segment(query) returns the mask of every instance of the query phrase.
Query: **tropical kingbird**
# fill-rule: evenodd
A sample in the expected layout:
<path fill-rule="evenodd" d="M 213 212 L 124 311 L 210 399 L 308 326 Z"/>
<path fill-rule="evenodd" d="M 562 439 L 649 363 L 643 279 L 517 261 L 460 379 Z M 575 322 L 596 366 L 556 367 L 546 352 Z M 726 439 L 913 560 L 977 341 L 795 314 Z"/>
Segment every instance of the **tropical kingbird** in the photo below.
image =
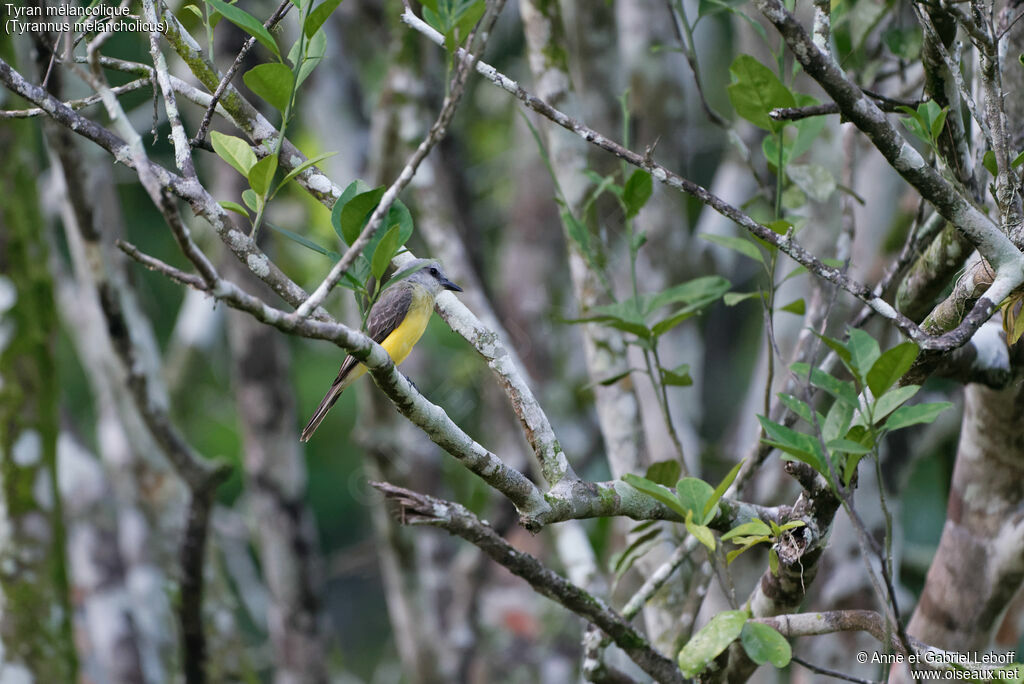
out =
<path fill-rule="evenodd" d="M 388 285 L 369 312 L 367 335 L 386 350 L 396 365 L 400 364 L 409 354 L 426 329 L 438 294 L 443 290 L 462 292 L 461 288 L 446 277 L 437 261 L 428 259 L 417 259 L 400 270 L 406 274 L 398 282 Z M 338 375 L 328 392 L 317 408 L 301 435 L 301 441 L 307 442 L 343 391 L 361 376 L 367 372 L 367 368 L 352 356 L 347 356 L 342 364 Z"/>

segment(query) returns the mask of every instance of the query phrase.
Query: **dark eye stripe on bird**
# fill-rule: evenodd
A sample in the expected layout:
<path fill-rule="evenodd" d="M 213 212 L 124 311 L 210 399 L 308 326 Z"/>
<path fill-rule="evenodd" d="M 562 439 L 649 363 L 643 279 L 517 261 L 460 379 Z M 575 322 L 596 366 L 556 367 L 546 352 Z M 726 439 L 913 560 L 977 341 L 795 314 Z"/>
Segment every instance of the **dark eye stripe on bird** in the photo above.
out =
<path fill-rule="evenodd" d="M 446 277 L 437 261 L 427 259 L 418 259 L 399 271 L 400 281 L 388 285 L 370 311 L 368 318 L 367 335 L 387 350 L 396 365 L 403 361 L 426 329 L 437 296 L 442 290 L 463 291 L 460 287 Z M 308 441 L 343 391 L 366 372 L 366 368 L 353 357 L 348 355 L 342 364 L 337 377 L 301 434 L 301 441 Z"/>

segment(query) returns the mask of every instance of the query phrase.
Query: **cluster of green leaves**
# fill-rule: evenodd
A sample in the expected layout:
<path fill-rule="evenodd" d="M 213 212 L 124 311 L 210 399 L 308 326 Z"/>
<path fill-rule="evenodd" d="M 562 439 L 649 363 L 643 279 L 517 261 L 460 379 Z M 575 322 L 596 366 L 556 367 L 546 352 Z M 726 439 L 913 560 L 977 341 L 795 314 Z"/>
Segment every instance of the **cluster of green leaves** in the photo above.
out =
<path fill-rule="evenodd" d="M 383 221 L 350 269 L 345 274 L 341 284 L 357 293 L 364 317 L 372 304 L 389 284 L 397 282 L 403 274 L 397 274 L 381 287 L 381 281 L 394 257 L 403 250 L 414 229 L 413 219 L 409 210 L 399 199 L 391 205 Z M 383 185 L 372 189 L 361 181 L 354 181 L 344 190 L 332 209 L 331 224 L 340 239 L 347 245 L 353 244 L 365 227 L 386 189 Z M 333 253 L 329 257 L 335 261 L 340 257 Z"/>
<path fill-rule="evenodd" d="M 769 663 L 778 669 L 788 665 L 792 657 L 791 647 L 783 635 L 768 625 L 751 620 L 750 612 L 743 610 L 731 610 L 718 613 L 699 631 L 689 641 L 678 654 L 678 664 L 685 677 L 695 677 L 706 669 L 734 640 L 739 639 L 744 649 L 753 662 L 759 665 Z"/>
<path fill-rule="evenodd" d="M 938 142 L 944 128 L 949 109 L 948 107 L 941 107 L 932 100 L 920 104 L 916 109 L 903 105 L 898 108 L 909 116 L 900 118 L 901 123 L 917 137 L 929 145 L 934 152 L 938 153 Z"/>
<path fill-rule="evenodd" d="M 731 563 L 735 558 L 751 548 L 762 543 L 768 543 L 773 545 L 769 551 L 769 566 L 773 575 L 777 574 L 779 560 L 774 545 L 787 531 L 805 526 L 805 522 L 798 520 L 790 521 L 780 525 L 769 519 L 767 523 L 756 518 L 748 522 L 743 523 L 731 529 L 720 537 L 722 541 L 730 540 L 741 548 L 730 551 L 727 555 L 727 563 Z"/>
<path fill-rule="evenodd" d="M 442 34 L 445 38 L 445 46 L 451 59 L 461 43 L 465 41 L 473 28 L 485 12 L 486 4 L 484 0 L 421 0 L 423 7 L 423 17 L 426 22 Z"/>
<path fill-rule="evenodd" d="M 866 455 L 875 453 L 880 440 L 886 433 L 918 424 L 928 424 L 952 404 L 948 402 L 905 405 L 921 388 L 916 385 L 895 386 L 897 382 L 910 368 L 920 351 L 913 342 L 904 342 L 882 353 L 876 340 L 863 330 L 851 329 L 846 342 L 823 336 L 821 340 L 834 351 L 852 376 L 852 380 L 843 380 L 818 368 L 802 363 L 793 364 L 792 371 L 834 399 L 825 416 L 816 411 L 806 402 L 792 395 L 780 393 L 778 398 L 809 427 L 802 432 L 758 415 L 766 436 L 764 442 L 782 451 L 784 459 L 805 462 L 821 474 L 835 488 L 834 472 L 840 476 L 842 485 L 849 484 L 861 459 Z"/>
<path fill-rule="evenodd" d="M 723 296 L 730 287 L 729 281 L 719 276 L 707 276 L 697 278 L 668 288 L 660 292 L 636 295 L 611 304 L 596 306 L 590 309 L 588 316 L 570 321 L 575 323 L 596 322 L 629 333 L 635 337 L 634 343 L 646 349 L 651 349 L 660 337 L 684 321 L 698 314 Z M 674 309 L 667 313 L 659 313 L 670 305 Z"/>
<path fill-rule="evenodd" d="M 274 184 L 273 180 L 277 169 L 277 155 L 271 155 L 258 160 L 248 143 L 240 138 L 214 131 L 210 135 L 212 145 L 217 155 L 249 180 L 250 187 L 242 193 L 243 206 L 231 201 L 219 202 L 224 208 L 238 213 L 253 221 L 246 207 L 261 217 L 268 202 L 289 182 L 306 169 L 335 153 L 325 154 L 309 159 L 286 174 L 278 183 Z"/>
<path fill-rule="evenodd" d="M 709 525 L 719 513 L 719 502 L 737 475 L 743 461 L 735 465 L 721 482 L 715 487 L 698 478 L 686 477 L 679 480 L 672 490 L 665 480 L 673 474 L 670 468 L 661 467 L 656 470 L 649 469 L 646 477 L 629 474 L 624 475 L 622 479 L 639 491 L 655 499 L 683 518 L 686 530 L 712 552 L 716 549 L 716 539 Z"/>
<path fill-rule="evenodd" d="M 837 183 L 829 170 L 817 163 L 797 164 L 796 160 L 808 152 L 824 129 L 825 121 L 823 117 L 808 117 L 795 121 L 771 119 L 770 112 L 775 109 L 801 107 L 819 104 L 812 96 L 793 92 L 774 71 L 750 55 L 740 54 L 729 67 L 732 80 L 726 89 L 731 103 L 739 116 L 769 133 L 762 141 L 762 152 L 768 164 L 781 179 L 785 178 L 793 185 L 788 189 L 780 187 L 782 204 L 791 209 L 798 209 L 809 198 L 819 202 L 827 201 L 837 188 Z"/>
<path fill-rule="evenodd" d="M 292 0 L 299 11 L 300 34 L 284 58 L 275 38 L 257 18 L 240 7 L 220 0 L 205 0 L 206 15 L 195 5 L 187 5 L 188 9 L 203 19 L 209 34 L 221 16 L 253 37 L 273 55 L 274 61 L 260 64 L 243 73 L 243 80 L 249 89 L 281 113 L 282 119 L 281 129 L 269 154 L 258 160 L 243 139 L 218 133 L 211 133 L 211 143 L 219 156 L 246 177 L 250 186 L 241 197 L 246 206 L 256 214 L 251 227 L 254 234 L 260 228 L 267 203 L 290 181 L 305 169 L 331 155 L 322 155 L 307 161 L 287 174 L 279 183 L 274 183 L 282 141 L 293 114 L 297 90 L 322 60 L 326 52 L 327 40 L 323 25 L 342 0 L 324 0 L 314 7 L 314 0 Z M 222 205 L 249 218 L 247 209 L 233 201 Z"/>

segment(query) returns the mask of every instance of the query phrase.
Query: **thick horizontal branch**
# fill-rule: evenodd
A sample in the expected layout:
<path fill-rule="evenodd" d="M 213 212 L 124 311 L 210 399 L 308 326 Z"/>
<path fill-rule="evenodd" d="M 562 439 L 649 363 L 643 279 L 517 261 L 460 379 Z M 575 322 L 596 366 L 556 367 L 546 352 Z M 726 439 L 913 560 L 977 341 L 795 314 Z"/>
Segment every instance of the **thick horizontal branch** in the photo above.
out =
<path fill-rule="evenodd" d="M 288 333 L 332 342 L 366 365 L 377 384 L 393 402 L 398 410 L 426 433 L 428 437 L 495 489 L 504 494 L 519 510 L 522 522 L 528 529 L 537 529 L 550 510 L 550 506 L 535 485 L 521 473 L 507 466 L 496 456 L 470 437 L 439 407 L 429 402 L 405 376 L 398 371 L 387 352 L 378 344 L 362 333 L 338 323 L 296 318 L 287 312 L 272 307 L 223 278 L 217 278 L 211 286 L 202 279 L 174 268 L 152 257 L 143 255 L 132 245 L 120 242 L 119 246 L 128 254 L 150 268 L 165 274 L 176 281 L 196 288 L 236 309 L 248 313 L 258 320 Z"/>
<path fill-rule="evenodd" d="M 515 549 L 489 526 L 460 504 L 449 502 L 385 483 L 371 483 L 390 500 L 398 504 L 397 518 L 404 524 L 436 526 L 463 538 L 477 546 L 495 561 L 528 582 L 534 590 L 586 619 L 600 628 L 646 673 L 659 682 L 683 683 L 683 676 L 674 662 L 659 653 L 620 615 L 603 602 L 543 565 L 532 555 Z"/>

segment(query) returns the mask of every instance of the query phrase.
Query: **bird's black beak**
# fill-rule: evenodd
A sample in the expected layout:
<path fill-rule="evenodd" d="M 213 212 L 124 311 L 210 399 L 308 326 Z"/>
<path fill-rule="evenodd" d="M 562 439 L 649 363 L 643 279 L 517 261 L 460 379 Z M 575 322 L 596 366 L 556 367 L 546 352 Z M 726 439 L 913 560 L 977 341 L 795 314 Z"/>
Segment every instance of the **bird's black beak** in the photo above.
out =
<path fill-rule="evenodd" d="M 444 289 L 453 291 L 458 292 L 463 292 L 463 288 L 451 281 L 446 278 L 441 278 L 440 283 Z"/>

